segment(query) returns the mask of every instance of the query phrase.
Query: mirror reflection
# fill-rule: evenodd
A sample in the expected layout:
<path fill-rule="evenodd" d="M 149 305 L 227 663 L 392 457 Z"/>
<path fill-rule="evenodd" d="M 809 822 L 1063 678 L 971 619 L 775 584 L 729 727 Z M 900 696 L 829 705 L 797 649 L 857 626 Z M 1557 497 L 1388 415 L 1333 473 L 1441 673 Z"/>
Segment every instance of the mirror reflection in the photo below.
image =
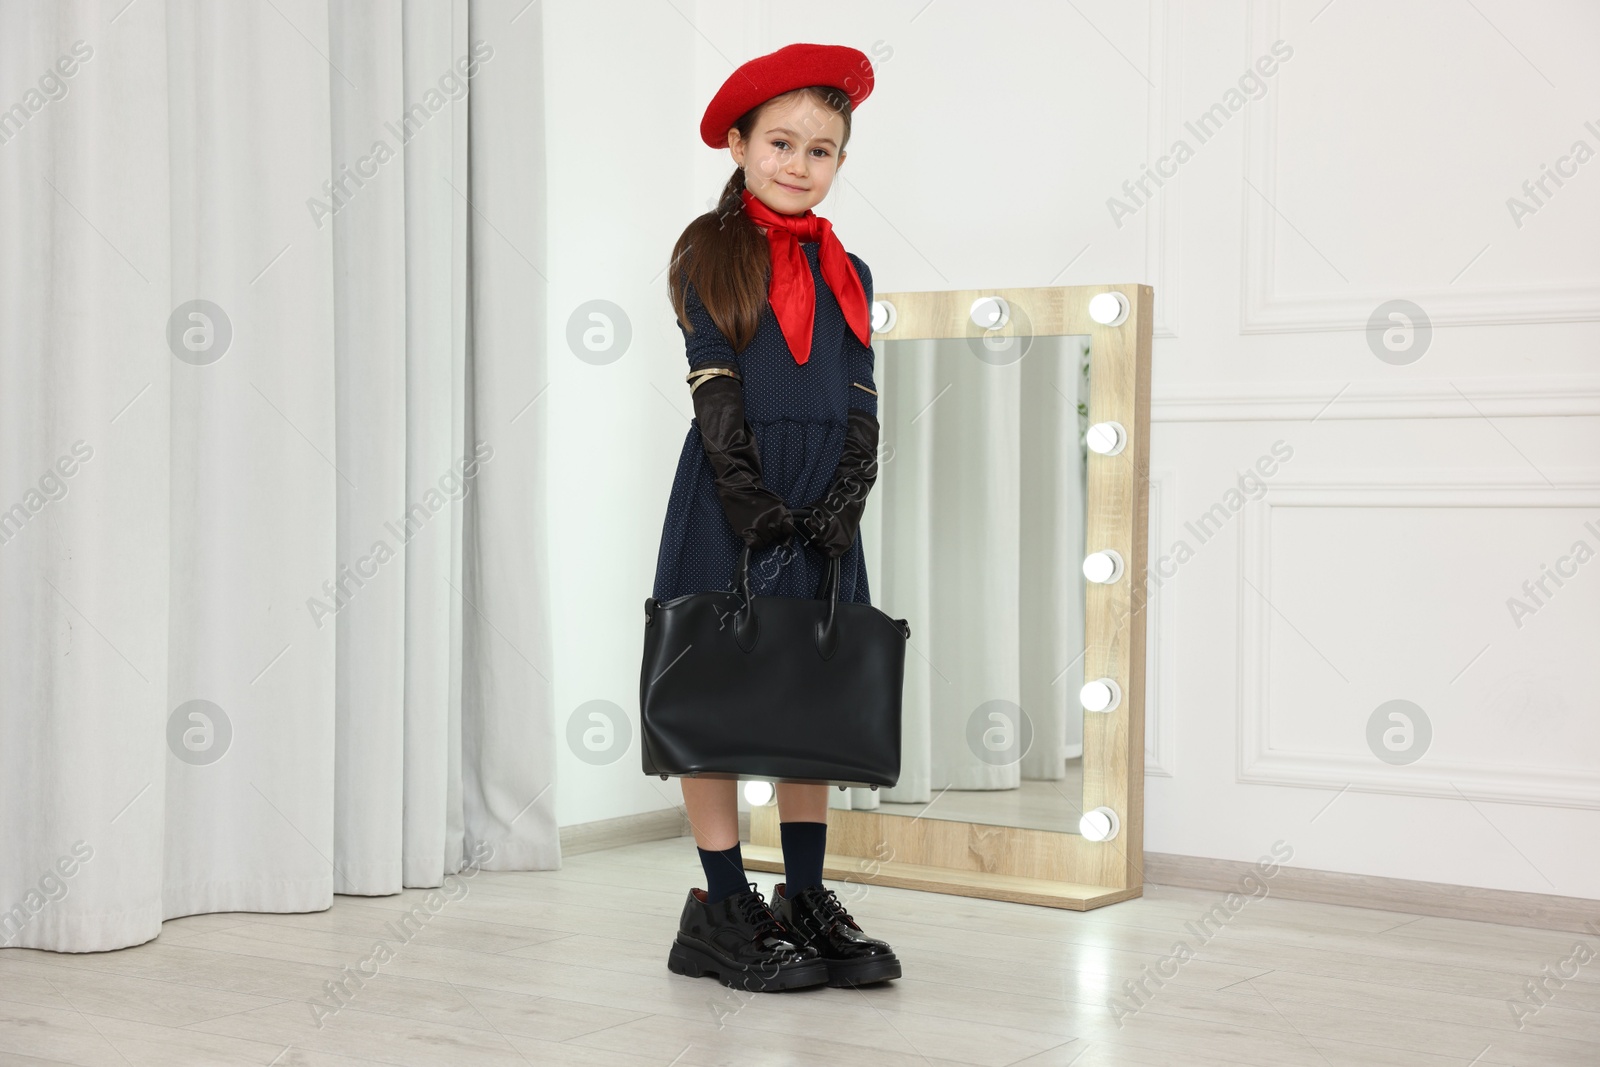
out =
<path fill-rule="evenodd" d="M 834 802 L 882 813 L 1077 833 L 1082 804 L 1084 591 L 1089 338 L 1077 336 L 1006 337 L 974 331 L 975 336 L 924 340 L 879 340 L 875 344 L 882 438 L 878 479 L 861 526 L 876 603 L 884 611 L 911 624 L 904 682 L 901 777 L 894 789 L 851 789 Z"/>

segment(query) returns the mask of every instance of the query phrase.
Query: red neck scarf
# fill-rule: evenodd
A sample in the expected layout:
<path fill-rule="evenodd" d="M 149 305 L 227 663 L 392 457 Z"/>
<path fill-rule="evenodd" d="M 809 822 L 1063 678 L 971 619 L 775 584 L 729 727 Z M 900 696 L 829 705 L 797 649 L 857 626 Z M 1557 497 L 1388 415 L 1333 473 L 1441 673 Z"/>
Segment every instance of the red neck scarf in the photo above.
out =
<path fill-rule="evenodd" d="M 769 298 L 786 341 L 797 364 L 806 364 L 811 350 L 816 301 L 812 274 L 800 241 L 820 241 L 819 262 L 821 273 L 844 313 L 846 323 L 863 345 L 871 345 L 870 314 L 863 286 L 829 220 L 816 215 L 809 208 L 802 216 L 777 213 L 744 188 L 741 193 L 747 215 L 755 224 L 766 227 L 771 261 Z"/>

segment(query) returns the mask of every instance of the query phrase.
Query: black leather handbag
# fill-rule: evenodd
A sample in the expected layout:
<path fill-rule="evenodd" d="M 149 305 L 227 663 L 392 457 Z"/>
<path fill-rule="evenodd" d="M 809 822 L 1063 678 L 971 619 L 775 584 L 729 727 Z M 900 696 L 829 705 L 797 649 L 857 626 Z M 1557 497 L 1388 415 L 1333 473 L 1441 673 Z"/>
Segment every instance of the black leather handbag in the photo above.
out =
<path fill-rule="evenodd" d="M 750 595 L 750 547 L 744 546 L 735 571 L 737 591 L 687 594 L 662 602 L 645 598 L 646 622 L 640 688 L 642 763 L 646 775 L 760 779 L 844 786 L 893 786 L 900 774 L 902 692 L 908 624 L 868 604 L 838 601 L 839 559 L 830 558 L 817 598 Z"/>

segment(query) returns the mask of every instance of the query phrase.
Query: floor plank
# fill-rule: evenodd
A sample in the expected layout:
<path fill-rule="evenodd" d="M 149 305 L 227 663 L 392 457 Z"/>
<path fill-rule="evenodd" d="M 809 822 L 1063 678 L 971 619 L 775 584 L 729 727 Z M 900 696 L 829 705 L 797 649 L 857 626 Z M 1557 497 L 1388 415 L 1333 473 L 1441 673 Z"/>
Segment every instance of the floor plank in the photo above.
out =
<path fill-rule="evenodd" d="M 702 881 L 692 837 L 572 855 L 558 872 L 481 872 L 434 911 L 422 889 L 385 898 L 341 897 L 324 913 L 197 915 L 168 922 L 157 940 L 119 953 L 62 954 L 16 949 L 0 951 L 0 1065 L 271 1064 L 275 1067 L 478 1064 L 734 1067 L 816 1063 L 940 1067 L 1221 1067 L 1361 1067 L 1600 1063 L 1600 960 L 1562 966 L 1580 942 L 1600 954 L 1600 936 L 1261 897 L 1224 903 L 1226 894 L 1149 884 L 1143 897 L 1087 913 L 859 884 L 830 882 L 869 933 L 892 942 L 906 967 L 902 980 L 860 990 L 806 989 L 775 995 L 749 994 L 667 972 L 664 961 L 688 887 Z M 777 874 L 750 872 L 768 897 Z"/>

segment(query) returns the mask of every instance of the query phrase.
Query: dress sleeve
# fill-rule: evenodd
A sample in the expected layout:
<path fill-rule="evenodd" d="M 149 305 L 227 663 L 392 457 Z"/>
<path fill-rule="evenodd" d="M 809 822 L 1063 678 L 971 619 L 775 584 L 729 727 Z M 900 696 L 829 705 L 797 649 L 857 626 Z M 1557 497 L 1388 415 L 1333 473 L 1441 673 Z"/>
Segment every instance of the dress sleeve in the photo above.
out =
<path fill-rule="evenodd" d="M 715 363 L 738 367 L 739 361 L 728 339 L 716 325 L 692 284 L 685 279 L 685 313 L 693 328 L 692 334 L 679 320 L 678 325 L 685 338 L 687 360 L 691 370 L 700 365 Z"/>
<path fill-rule="evenodd" d="M 848 326 L 844 330 L 846 361 L 850 384 L 847 388 L 850 408 L 862 410 L 876 417 L 878 412 L 877 386 L 874 380 L 875 353 L 870 344 L 864 346 Z M 873 299 L 873 278 L 866 264 L 853 253 L 848 253 L 849 259 L 855 266 L 864 289 L 870 316 Z"/>

